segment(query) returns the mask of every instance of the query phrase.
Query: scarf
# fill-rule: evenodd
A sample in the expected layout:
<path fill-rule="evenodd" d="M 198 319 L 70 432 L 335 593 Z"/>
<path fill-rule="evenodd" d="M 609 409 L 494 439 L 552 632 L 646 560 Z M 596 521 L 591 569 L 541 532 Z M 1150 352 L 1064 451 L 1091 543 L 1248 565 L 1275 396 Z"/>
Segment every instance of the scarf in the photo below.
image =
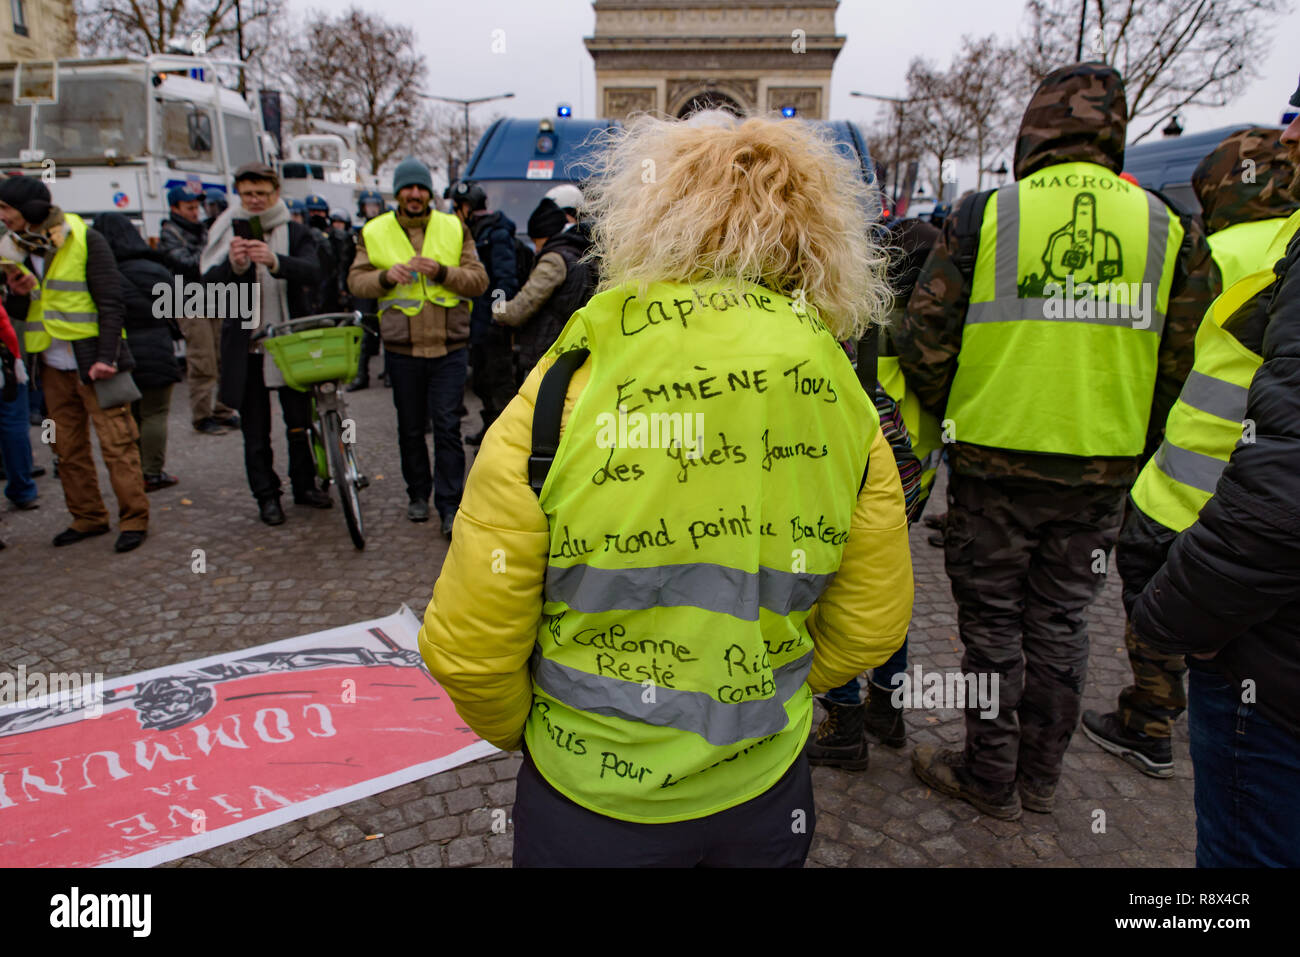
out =
<path fill-rule="evenodd" d="M 263 321 L 269 326 L 280 324 L 290 319 L 287 296 L 287 282 L 272 275 L 264 264 L 253 264 L 256 270 L 255 279 L 259 288 L 259 294 L 250 332 L 260 328 Z M 229 207 L 214 220 L 209 229 L 207 244 L 200 259 L 200 275 L 229 258 L 230 240 L 234 237 L 233 220 L 249 220 L 253 215 L 237 204 Z M 288 255 L 290 213 L 281 199 L 259 215 L 263 232 L 263 240 L 277 257 Z"/>

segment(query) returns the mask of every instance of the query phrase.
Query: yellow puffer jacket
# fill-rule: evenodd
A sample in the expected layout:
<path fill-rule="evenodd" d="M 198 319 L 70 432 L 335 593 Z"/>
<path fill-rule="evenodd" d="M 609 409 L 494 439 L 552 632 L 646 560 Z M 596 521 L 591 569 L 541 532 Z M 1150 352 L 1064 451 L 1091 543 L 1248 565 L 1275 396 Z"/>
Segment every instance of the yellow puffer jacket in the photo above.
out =
<path fill-rule="evenodd" d="M 550 543 L 547 519 L 527 481 L 534 403 L 541 379 L 555 359 L 545 356 L 485 438 L 469 476 L 455 524 L 455 534 L 427 609 L 419 638 L 420 649 L 428 668 L 449 694 L 462 718 L 480 737 L 505 750 L 519 750 L 533 699 L 529 662 L 542 614 L 544 582 Z M 864 670 L 884 663 L 903 642 L 912 611 L 913 581 L 902 490 L 892 451 L 877 427 L 871 448 L 867 480 L 860 492 L 840 569 L 806 620 L 816 648 L 808 683 L 815 694 L 839 686 Z M 591 359 L 571 378 L 562 421 L 566 423 L 590 377 Z"/>

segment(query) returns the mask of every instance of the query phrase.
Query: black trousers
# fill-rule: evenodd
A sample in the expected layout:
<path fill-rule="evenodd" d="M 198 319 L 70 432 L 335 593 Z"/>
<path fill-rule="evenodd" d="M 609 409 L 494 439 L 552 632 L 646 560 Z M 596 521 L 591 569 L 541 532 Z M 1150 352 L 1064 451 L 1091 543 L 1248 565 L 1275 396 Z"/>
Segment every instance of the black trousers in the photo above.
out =
<path fill-rule="evenodd" d="M 810 769 L 803 752 L 780 780 L 762 795 L 735 807 L 702 818 L 667 824 L 643 824 L 618 820 L 583 808 L 555 790 L 540 774 L 526 752 L 517 780 L 513 816 L 514 824 L 513 867 L 802 867 L 810 848 L 816 821 Z"/>
<path fill-rule="evenodd" d="M 467 374 L 467 350 L 462 348 L 441 357 L 423 358 L 388 352 L 388 369 L 396 411 L 402 473 L 410 500 L 428 501 L 431 493 L 439 515 L 445 517 L 454 513 L 459 506 L 464 485 L 465 455 L 457 411 L 462 400 Z M 434 468 L 431 473 L 425 427 L 431 416 L 433 426 Z"/>
<path fill-rule="evenodd" d="M 271 435 L 270 389 L 266 386 L 263 371 L 264 355 L 249 353 L 244 392 L 240 408 L 241 429 L 243 434 L 245 466 L 250 488 L 258 501 L 277 497 L 281 491 L 281 482 L 274 469 Z M 286 387 L 277 388 L 288 440 L 290 481 L 294 494 L 298 495 L 315 488 L 316 470 L 311 449 L 308 429 L 311 421 L 311 395 Z"/>
<path fill-rule="evenodd" d="M 516 393 L 512 352 L 509 330 L 498 326 L 493 326 L 483 332 L 481 341 L 472 343 L 470 347 L 470 363 L 473 369 L 472 386 L 474 392 L 483 404 L 482 417 L 485 430 L 490 427 Z"/>

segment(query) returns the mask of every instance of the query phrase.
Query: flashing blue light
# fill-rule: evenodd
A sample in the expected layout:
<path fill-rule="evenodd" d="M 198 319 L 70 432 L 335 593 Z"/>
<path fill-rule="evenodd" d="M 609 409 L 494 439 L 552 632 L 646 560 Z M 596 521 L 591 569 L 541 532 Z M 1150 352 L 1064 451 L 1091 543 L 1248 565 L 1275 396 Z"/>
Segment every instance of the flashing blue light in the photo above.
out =
<path fill-rule="evenodd" d="M 786 106 L 781 109 L 781 114 L 783 118 L 793 118 L 796 116 L 797 112 L 796 108 L 792 106 Z"/>
<path fill-rule="evenodd" d="M 563 118 L 567 118 L 572 116 L 572 109 L 570 105 L 566 104 L 560 104 L 557 108 L 557 116 Z"/>

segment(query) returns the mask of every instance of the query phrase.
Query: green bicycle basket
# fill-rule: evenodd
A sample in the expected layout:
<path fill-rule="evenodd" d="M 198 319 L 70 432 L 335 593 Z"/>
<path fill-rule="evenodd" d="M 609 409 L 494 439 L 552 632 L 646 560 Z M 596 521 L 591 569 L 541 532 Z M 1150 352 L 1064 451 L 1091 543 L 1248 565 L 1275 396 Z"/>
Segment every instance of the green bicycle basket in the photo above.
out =
<path fill-rule="evenodd" d="M 330 328 L 314 329 L 264 339 L 263 344 L 279 368 L 287 385 L 299 391 L 307 392 L 314 383 L 349 379 L 355 375 L 359 360 L 363 330 L 356 326 Z"/>

